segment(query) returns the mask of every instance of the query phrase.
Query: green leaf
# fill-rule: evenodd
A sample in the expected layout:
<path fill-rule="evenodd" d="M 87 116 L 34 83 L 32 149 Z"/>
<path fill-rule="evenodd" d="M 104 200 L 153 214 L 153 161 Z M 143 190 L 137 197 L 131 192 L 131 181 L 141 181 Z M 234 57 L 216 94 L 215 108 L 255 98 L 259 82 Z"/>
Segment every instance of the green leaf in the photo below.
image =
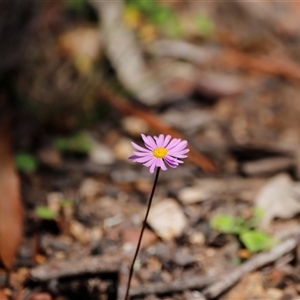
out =
<path fill-rule="evenodd" d="M 249 220 L 246 222 L 248 229 L 250 229 L 254 228 L 258 226 L 264 214 L 264 210 L 260 208 L 255 208 L 253 211 L 253 217 Z"/>
<path fill-rule="evenodd" d="M 165 21 L 163 25 L 162 24 L 161 29 L 164 33 L 166 35 L 170 38 L 179 38 L 181 37 L 183 32 L 182 27 L 176 15 L 173 15 Z"/>
<path fill-rule="evenodd" d="M 27 173 L 33 172 L 37 169 L 38 163 L 34 156 L 33 156 L 30 154 L 22 152 L 15 154 L 15 157 L 14 157 L 17 169 L 22 172 L 29 172 Z"/>
<path fill-rule="evenodd" d="M 71 152 L 88 154 L 91 151 L 92 147 L 92 141 L 89 135 L 84 132 L 80 132 L 70 137 L 59 138 L 55 140 L 54 144 L 57 149 L 63 152 Z"/>
<path fill-rule="evenodd" d="M 275 243 L 275 239 L 271 236 L 263 232 L 259 231 L 251 230 L 253 231 L 247 231 L 240 234 L 240 239 L 248 250 L 252 252 L 262 251 L 270 249 Z"/>
<path fill-rule="evenodd" d="M 246 230 L 243 219 L 241 218 L 234 217 L 229 215 L 218 215 L 213 218 L 210 223 L 210 226 L 215 229 L 221 231 L 219 232 L 225 233 L 238 234 Z"/>
<path fill-rule="evenodd" d="M 159 25 L 159 26 L 164 24 L 169 18 L 173 16 L 173 15 L 172 11 L 168 8 L 164 7 L 160 7 L 150 16 L 151 20 L 155 25 Z"/>
<path fill-rule="evenodd" d="M 57 218 L 57 213 L 49 209 L 48 207 L 44 206 L 38 206 L 37 208 L 36 206 L 35 212 L 38 217 L 45 220 L 53 220 Z"/>
<path fill-rule="evenodd" d="M 129 0 L 128 3 L 129 4 L 136 8 L 145 14 L 149 15 L 149 14 L 153 13 L 153 11 L 157 9 L 158 5 L 159 5 L 157 1 L 153 0 L 152 1 L 146 0 Z"/>
<path fill-rule="evenodd" d="M 195 22 L 200 34 L 203 36 L 208 37 L 212 35 L 215 29 L 215 26 L 213 21 L 209 16 L 200 14 L 202 15 L 200 15 L 196 16 L 195 21 Z"/>
<path fill-rule="evenodd" d="M 79 12 L 84 12 L 86 8 L 87 2 L 87 0 L 64 0 L 64 2 L 67 8 L 68 9 Z"/>
<path fill-rule="evenodd" d="M 72 206 L 74 204 L 72 199 L 67 198 L 63 200 L 61 204 L 63 207 L 70 206 Z"/>

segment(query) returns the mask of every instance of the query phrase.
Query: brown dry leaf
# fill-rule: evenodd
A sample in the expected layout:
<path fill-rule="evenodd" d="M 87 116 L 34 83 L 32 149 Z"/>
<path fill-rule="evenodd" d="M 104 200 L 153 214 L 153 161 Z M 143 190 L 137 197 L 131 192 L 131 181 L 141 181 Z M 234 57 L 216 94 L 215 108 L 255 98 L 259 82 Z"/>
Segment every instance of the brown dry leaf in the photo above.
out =
<path fill-rule="evenodd" d="M 12 152 L 10 146 L 11 145 L 9 127 L 8 123 L 5 119 L 1 124 L 0 129 L 0 205 L 0 258 L 2 262 L 7 269 L 11 268 L 15 259 L 18 250 L 22 235 L 23 228 L 22 209 L 19 187 L 19 179 L 15 167 Z"/>
<path fill-rule="evenodd" d="M 8 300 L 3 291 L 3 290 L 0 289 L 0 300 Z"/>

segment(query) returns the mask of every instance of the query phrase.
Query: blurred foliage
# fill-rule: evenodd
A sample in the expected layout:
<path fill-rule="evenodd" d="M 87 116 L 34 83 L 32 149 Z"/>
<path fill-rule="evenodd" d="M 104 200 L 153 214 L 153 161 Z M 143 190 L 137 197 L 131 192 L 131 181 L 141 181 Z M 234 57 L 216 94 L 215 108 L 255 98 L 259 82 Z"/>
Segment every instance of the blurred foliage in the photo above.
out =
<path fill-rule="evenodd" d="M 65 200 L 64 198 L 61 204 L 62 206 L 63 207 L 73 206 L 74 203 L 72 199 L 66 198 Z"/>
<path fill-rule="evenodd" d="M 30 154 L 22 152 L 18 152 L 20 153 L 15 154 L 15 160 L 16 166 L 19 171 L 24 172 L 30 173 L 35 171 L 37 169 L 38 165 L 38 163 L 35 157 Z"/>
<path fill-rule="evenodd" d="M 195 17 L 195 22 L 196 26 L 199 31 L 200 35 L 204 37 L 208 37 L 212 36 L 215 30 L 215 25 L 213 21 L 209 16 L 201 14 L 200 14 Z"/>
<path fill-rule="evenodd" d="M 254 230 L 250 230 L 248 231 L 242 232 L 239 237 L 247 249 L 251 252 L 255 252 L 260 251 L 267 250 L 274 246 L 275 242 L 274 238 L 267 234 L 263 232 Z"/>
<path fill-rule="evenodd" d="M 40 218 L 44 220 L 53 220 L 57 218 L 57 213 L 50 209 L 46 206 L 37 206 L 35 210 L 35 214 Z"/>
<path fill-rule="evenodd" d="M 75 13 L 80 15 L 84 15 L 87 14 L 88 10 L 87 11 L 88 4 L 88 0 L 63 0 L 65 6 L 67 10 L 69 10 Z"/>
<path fill-rule="evenodd" d="M 161 32 L 168 37 L 173 38 L 179 38 L 182 34 L 182 29 L 178 18 L 176 13 L 173 9 L 162 4 L 156 0 L 151 1 L 147 0 L 127 0 L 127 6 L 125 12 L 129 24 L 135 24 L 141 21 L 141 16 L 143 16 Z M 146 21 L 143 25 L 147 27 Z M 142 25 L 141 29 L 141 30 L 145 30 Z"/>
<path fill-rule="evenodd" d="M 276 244 L 275 239 L 271 236 L 261 231 L 255 229 L 258 225 L 263 213 L 261 210 L 255 210 L 253 217 L 248 220 L 245 220 L 242 218 L 224 214 L 216 216 L 211 220 L 210 225 L 213 228 L 223 233 L 237 235 L 239 239 L 244 245 L 248 251 L 253 252 L 268 250 Z"/>
<path fill-rule="evenodd" d="M 90 136 L 85 132 L 79 132 L 69 137 L 65 137 L 57 138 L 54 143 L 55 147 L 60 151 L 65 152 L 71 152 L 78 153 L 87 154 L 91 151 L 92 147 L 92 141 Z"/>
<path fill-rule="evenodd" d="M 235 234 L 239 234 L 245 227 L 244 221 L 242 218 L 230 216 L 231 215 L 227 215 L 223 214 L 225 215 L 220 215 L 216 216 L 211 220 L 210 225 L 213 228 L 223 233 Z"/>

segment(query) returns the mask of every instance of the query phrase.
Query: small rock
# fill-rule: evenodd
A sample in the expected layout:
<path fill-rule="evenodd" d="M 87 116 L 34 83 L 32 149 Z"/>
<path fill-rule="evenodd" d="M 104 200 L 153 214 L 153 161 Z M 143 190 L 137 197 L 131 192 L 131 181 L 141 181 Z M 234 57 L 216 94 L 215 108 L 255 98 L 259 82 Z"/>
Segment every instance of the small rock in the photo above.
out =
<path fill-rule="evenodd" d="M 99 32 L 98 28 L 94 27 L 79 27 L 81 28 L 72 29 L 61 34 L 58 38 L 58 45 L 60 50 L 66 55 L 74 59 L 76 67 L 78 68 L 78 70 L 85 74 L 89 72 L 93 67 L 95 61 L 99 56 L 101 46 Z"/>
<path fill-rule="evenodd" d="M 285 219 L 291 218 L 295 215 L 300 212 L 300 200 L 299 202 L 300 195 L 297 193 L 296 186 L 290 177 L 290 176 L 284 173 L 281 173 L 270 180 L 261 190 L 256 197 L 255 202 L 257 207 L 263 211 L 263 214 L 261 222 L 261 226 L 265 228 L 267 227 L 273 218 L 277 217 Z"/>
<path fill-rule="evenodd" d="M 149 215 L 148 221 L 149 225 L 153 228 L 158 236 L 167 241 L 172 239 L 181 235 L 183 231 L 187 224 L 186 218 L 180 206 L 175 200 L 171 198 L 167 198 L 155 204 L 151 209 Z"/>
<path fill-rule="evenodd" d="M 38 153 L 38 159 L 39 159 L 41 163 L 45 164 L 47 166 L 55 168 L 56 167 L 60 166 L 62 163 L 62 158 L 60 153 L 57 149 L 51 148 L 44 148 L 46 149 L 41 149 Z"/>
<path fill-rule="evenodd" d="M 24 260 L 28 260 L 28 261 L 33 259 L 34 255 L 34 250 L 32 249 L 33 247 L 27 243 L 28 244 L 23 244 L 20 246 L 19 253 L 19 257 L 23 259 Z"/>
<path fill-rule="evenodd" d="M 123 219 L 122 215 L 115 215 L 115 216 L 107 218 L 103 221 L 103 226 L 105 229 L 110 228 L 114 226 L 116 226 L 123 222 L 124 219 Z"/>
<path fill-rule="evenodd" d="M 138 176 L 136 172 L 130 169 L 121 169 L 119 170 L 113 170 L 110 175 L 111 175 L 112 180 L 117 183 L 135 183 L 138 178 Z"/>
<path fill-rule="evenodd" d="M 141 133 L 144 133 L 148 131 L 148 124 L 142 119 L 137 117 L 131 116 L 130 117 L 126 117 L 122 120 L 122 124 L 125 130 L 130 134 L 134 136 L 140 136 Z"/>
<path fill-rule="evenodd" d="M 211 98 L 231 97 L 237 95 L 242 92 L 243 88 L 241 80 L 236 76 L 232 76 L 227 74 L 215 73 L 204 73 L 199 75 L 196 85 L 196 89 L 199 93 Z"/>
<path fill-rule="evenodd" d="M 96 226 L 90 229 L 89 230 L 90 241 L 93 243 L 99 242 L 103 236 L 103 231 L 101 227 L 100 226 Z"/>
<path fill-rule="evenodd" d="M 148 180 L 141 178 L 137 179 L 137 180 L 135 184 L 135 187 L 137 190 L 138 191 L 145 194 L 149 194 L 151 191 L 152 187 L 152 183 Z"/>
<path fill-rule="evenodd" d="M 49 247 L 55 251 L 58 251 L 67 252 L 70 248 L 72 241 L 72 239 L 68 236 L 66 236 L 62 235 L 62 236 L 55 238 L 49 238 L 43 241 L 44 243 L 44 248 L 45 246 Z"/>
<path fill-rule="evenodd" d="M 123 230 L 122 234 L 124 243 L 128 243 L 129 244 L 133 247 L 136 247 L 139 237 L 141 230 L 142 229 L 131 229 L 127 228 Z M 151 231 L 147 229 L 145 229 L 142 240 L 141 245 L 141 249 L 147 248 L 150 245 L 157 241 L 157 236 Z"/>
<path fill-rule="evenodd" d="M 194 186 L 192 187 L 188 187 L 184 188 L 179 192 L 178 197 L 181 202 L 185 204 L 192 204 L 197 203 L 203 201 L 207 199 L 207 193 L 200 187 Z"/>
<path fill-rule="evenodd" d="M 201 232 L 196 232 L 192 234 L 191 234 L 189 238 L 189 242 L 192 244 L 203 245 L 205 244 L 205 237 L 203 233 Z"/>
<path fill-rule="evenodd" d="M 282 299 L 283 294 L 284 294 L 283 290 L 276 288 L 270 288 L 266 290 L 266 297 L 267 299 L 278 300 Z"/>
<path fill-rule="evenodd" d="M 247 275 L 243 277 L 239 283 L 231 290 L 225 295 L 223 299 L 225 300 L 240 299 L 238 300 L 257 299 L 269 299 L 266 295 L 264 288 L 262 284 L 263 280 L 262 281 L 262 276 L 259 272 L 255 272 Z"/>
<path fill-rule="evenodd" d="M 187 265 L 191 264 L 195 262 L 195 259 L 193 255 L 191 254 L 190 253 L 187 248 L 181 248 L 177 249 L 174 256 L 174 260 L 176 264 L 183 267 Z"/>
<path fill-rule="evenodd" d="M 70 222 L 70 228 L 69 226 L 70 234 L 81 243 L 84 244 L 88 244 L 89 240 L 89 235 L 86 229 L 82 224 L 77 221 L 74 220 Z"/>
<path fill-rule="evenodd" d="M 214 123 L 215 121 L 214 117 L 209 112 L 203 111 L 196 109 L 184 111 L 179 111 L 174 109 L 172 110 L 168 110 L 162 117 L 167 123 L 175 127 L 185 130 L 195 130 L 208 125 Z"/>
<path fill-rule="evenodd" d="M 101 183 L 97 180 L 93 178 L 86 178 L 81 184 L 81 185 L 79 189 L 79 196 L 89 202 L 93 201 L 94 200 L 100 195 L 103 193 L 103 187 Z"/>
<path fill-rule="evenodd" d="M 198 291 L 185 291 L 184 294 L 184 299 L 189 300 L 206 300 L 206 299 L 202 293 Z"/>
<path fill-rule="evenodd" d="M 59 213 L 61 208 L 61 204 L 64 198 L 64 195 L 62 193 L 58 192 L 52 192 L 47 195 L 47 201 L 48 207 L 49 209 L 57 214 Z"/>
<path fill-rule="evenodd" d="M 112 149 L 102 144 L 97 143 L 97 144 L 94 145 L 89 155 L 91 162 L 93 162 L 97 164 L 108 165 L 114 163 L 115 159 Z"/>
<path fill-rule="evenodd" d="M 133 148 L 130 140 L 126 138 L 121 138 L 115 145 L 113 149 L 115 155 L 117 159 L 128 161 L 128 157 L 132 156 Z"/>

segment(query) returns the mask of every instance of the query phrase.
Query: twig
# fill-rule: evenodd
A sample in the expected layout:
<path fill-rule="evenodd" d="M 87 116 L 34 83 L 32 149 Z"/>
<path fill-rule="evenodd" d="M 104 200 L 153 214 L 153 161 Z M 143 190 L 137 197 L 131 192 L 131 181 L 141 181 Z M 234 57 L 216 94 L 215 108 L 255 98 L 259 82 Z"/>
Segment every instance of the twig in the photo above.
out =
<path fill-rule="evenodd" d="M 78 260 L 62 261 L 58 260 L 50 262 L 46 264 L 31 269 L 30 274 L 35 280 L 46 281 L 63 277 L 67 277 L 76 276 L 89 273 L 93 274 L 102 273 L 110 273 L 119 271 L 120 263 L 123 257 L 117 256 L 118 257 L 106 256 L 90 256 Z"/>
<path fill-rule="evenodd" d="M 281 76 L 290 79 L 296 80 L 300 80 L 300 66 L 293 62 L 286 59 L 284 60 L 276 60 L 264 57 L 265 58 L 257 58 L 250 55 L 231 50 L 227 50 L 218 57 L 216 58 L 216 62 L 221 64 L 225 66 L 236 67 L 260 72 L 266 74 L 277 76 Z"/>
<path fill-rule="evenodd" d="M 211 299 L 216 297 L 236 283 L 240 279 L 245 275 L 263 266 L 273 262 L 284 255 L 291 251 L 298 245 L 299 241 L 298 237 L 294 237 L 288 239 L 272 249 L 270 251 L 258 254 L 241 265 L 231 272 L 226 274 L 220 278 L 214 283 L 206 288 L 203 292 L 204 296 Z"/>
<path fill-rule="evenodd" d="M 294 159 L 287 157 L 274 157 L 270 158 L 267 158 L 243 163 L 241 167 L 241 171 L 245 174 L 249 176 L 257 176 L 265 174 L 272 174 L 290 169 L 295 164 Z"/>
<path fill-rule="evenodd" d="M 287 59 L 283 60 L 279 60 L 271 59 L 266 57 L 258 58 L 251 55 L 236 51 L 237 50 L 216 50 L 205 47 L 198 47 L 193 44 L 187 42 L 166 40 L 155 41 L 148 50 L 156 55 L 174 57 L 172 58 L 184 59 L 197 64 L 210 64 L 213 62 L 219 65 L 250 70 L 276 76 L 280 76 L 295 80 L 300 80 L 300 66 L 293 62 Z"/>
<path fill-rule="evenodd" d="M 188 277 L 176 280 L 172 282 L 168 283 L 164 283 L 160 282 L 146 285 L 134 288 L 131 289 L 130 294 L 131 296 L 135 296 L 151 294 L 157 294 L 170 293 L 187 290 L 188 289 L 200 289 L 214 281 L 215 277 L 204 275 L 202 276 Z"/>

